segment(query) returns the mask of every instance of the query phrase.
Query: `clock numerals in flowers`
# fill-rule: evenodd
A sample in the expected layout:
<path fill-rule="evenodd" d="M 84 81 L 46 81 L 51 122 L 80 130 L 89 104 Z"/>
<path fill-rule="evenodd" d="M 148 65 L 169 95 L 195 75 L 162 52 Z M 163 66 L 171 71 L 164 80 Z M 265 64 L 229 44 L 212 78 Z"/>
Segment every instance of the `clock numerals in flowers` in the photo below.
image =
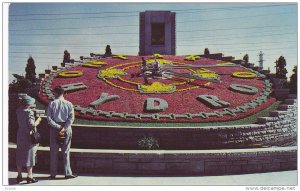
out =
<path fill-rule="evenodd" d="M 257 93 L 258 91 L 259 90 L 255 87 L 243 84 L 231 84 L 229 88 L 230 90 L 240 93 L 244 94 L 253 95 Z"/>
<path fill-rule="evenodd" d="M 74 78 L 79 77 L 83 75 L 83 72 L 81 71 L 63 71 L 59 73 L 58 76 L 64 78 Z"/>
<path fill-rule="evenodd" d="M 87 86 L 81 82 L 77 82 L 79 83 L 65 84 L 61 86 L 63 88 L 66 93 L 74 92 L 76 91 L 83 90 L 87 88 Z"/>
<path fill-rule="evenodd" d="M 84 67 L 97 68 L 98 68 L 102 67 L 108 64 L 105 62 L 91 60 L 89 61 L 88 61 L 81 65 Z"/>
<path fill-rule="evenodd" d="M 233 72 L 232 75 L 234 77 L 239 78 L 252 79 L 256 77 L 256 74 L 252 72 Z"/>

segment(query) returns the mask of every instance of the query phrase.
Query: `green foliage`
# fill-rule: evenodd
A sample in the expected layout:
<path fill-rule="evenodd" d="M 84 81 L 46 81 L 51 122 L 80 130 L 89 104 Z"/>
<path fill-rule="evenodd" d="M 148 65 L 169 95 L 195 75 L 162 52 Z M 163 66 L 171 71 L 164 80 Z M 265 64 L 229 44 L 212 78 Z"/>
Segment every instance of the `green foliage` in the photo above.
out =
<path fill-rule="evenodd" d="M 276 65 L 275 68 L 276 66 L 276 77 L 282 79 L 287 79 L 286 75 L 287 73 L 287 71 L 285 67 L 286 67 L 286 61 L 284 57 L 282 56 L 280 56 L 278 60 L 275 61 Z"/>
<path fill-rule="evenodd" d="M 282 79 L 281 78 L 280 83 L 281 88 L 285 89 L 289 88 L 289 85 L 286 79 Z"/>
<path fill-rule="evenodd" d="M 26 73 L 25 78 L 31 81 L 31 82 L 35 82 L 36 78 L 36 73 L 35 71 L 36 67 L 34 61 L 34 59 L 30 56 L 28 60 L 27 61 L 27 65 L 25 69 Z"/>
<path fill-rule="evenodd" d="M 145 137 L 139 140 L 138 141 L 138 147 L 142 149 L 149 150 L 154 150 L 159 149 L 159 145 L 157 140 L 155 138 L 151 137 Z"/>
<path fill-rule="evenodd" d="M 295 72 L 291 75 L 290 80 L 290 86 L 289 84 L 290 89 L 290 93 L 295 94 L 297 94 L 297 66 L 294 66 L 293 72 Z"/>
<path fill-rule="evenodd" d="M 11 83 L 9 85 L 9 92 L 12 93 L 27 93 L 28 89 L 32 86 L 32 82 L 28 79 L 22 78 L 24 79 L 19 79 L 15 80 Z"/>
<path fill-rule="evenodd" d="M 24 76 L 23 76 L 16 74 L 12 74 L 17 80 L 21 80 L 24 79 Z"/>

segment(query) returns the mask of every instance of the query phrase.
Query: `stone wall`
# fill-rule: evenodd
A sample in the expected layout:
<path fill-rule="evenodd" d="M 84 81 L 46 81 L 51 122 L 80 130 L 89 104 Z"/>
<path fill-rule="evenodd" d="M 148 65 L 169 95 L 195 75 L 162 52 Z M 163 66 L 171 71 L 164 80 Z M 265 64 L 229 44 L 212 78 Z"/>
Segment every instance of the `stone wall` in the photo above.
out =
<path fill-rule="evenodd" d="M 275 171 L 297 170 L 297 147 L 283 147 L 281 148 L 240 149 L 232 150 L 209 150 L 165 151 L 161 150 L 155 151 L 125 150 L 102 150 L 80 149 L 71 149 L 71 166 L 75 174 L 88 173 L 93 173 L 99 175 L 112 174 L 135 175 L 166 175 L 170 176 L 193 175 L 215 175 L 232 174 L 255 173 Z M 37 158 L 38 163 L 34 170 L 36 172 L 40 170 L 49 171 L 49 147 L 39 147 Z M 15 169 L 15 145 L 10 145 L 9 152 L 9 163 L 10 169 Z M 60 156 L 59 170 L 62 174 L 62 159 Z"/>
<path fill-rule="evenodd" d="M 257 119 L 257 122 L 263 124 L 265 127 L 266 134 L 262 137 L 264 142 L 269 142 L 273 140 L 279 141 L 283 140 L 281 141 L 289 140 L 285 138 L 287 137 L 296 141 L 297 135 L 297 101 L 294 99 L 285 99 L 285 100 L 277 109 L 277 110 L 270 112 L 270 117 L 261 117 Z"/>
<path fill-rule="evenodd" d="M 297 102 L 293 99 L 286 99 L 284 103 L 279 106 L 278 110 L 270 112 L 270 117 L 261 117 L 257 119 L 257 124 L 224 126 L 202 127 L 148 127 L 104 126 L 72 125 L 73 133 L 72 148 L 114 149 L 141 149 L 138 145 L 138 141 L 144 138 L 151 137 L 158 141 L 159 149 L 169 150 L 188 149 L 220 149 L 225 148 L 229 149 L 240 148 L 264 147 L 286 145 L 292 145 L 296 143 L 297 131 Z M 45 119 L 38 128 L 42 136 L 42 145 L 49 146 L 49 128 Z M 15 142 L 17 129 L 14 124 L 15 120 L 10 120 L 10 141 Z"/>
<path fill-rule="evenodd" d="M 257 124 L 224 126 L 202 127 L 111 127 L 101 127 L 74 125 L 73 128 L 73 147 L 88 148 L 113 149 L 139 149 L 138 145 L 138 141 L 146 137 L 152 137 L 158 141 L 159 149 L 164 149 L 168 150 L 173 149 L 204 149 L 241 148 L 264 147 L 286 145 L 290 145 L 296 143 L 297 131 L 297 102 L 293 99 L 287 99 L 283 104 L 279 105 L 278 110 L 270 112 L 271 117 L 261 117 L 257 119 Z"/>

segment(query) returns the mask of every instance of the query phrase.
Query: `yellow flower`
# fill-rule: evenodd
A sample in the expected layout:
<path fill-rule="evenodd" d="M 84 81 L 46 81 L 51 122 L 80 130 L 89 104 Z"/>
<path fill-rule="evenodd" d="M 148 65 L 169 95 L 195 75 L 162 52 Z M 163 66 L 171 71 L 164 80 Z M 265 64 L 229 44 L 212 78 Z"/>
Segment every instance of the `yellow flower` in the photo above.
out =
<path fill-rule="evenodd" d="M 163 56 L 160 54 L 155 54 L 151 56 L 152 60 L 155 56 L 156 58 L 157 59 L 163 59 Z"/>
<path fill-rule="evenodd" d="M 218 65 L 236 65 L 234 63 L 230 62 L 226 62 L 217 64 Z"/>
<path fill-rule="evenodd" d="M 120 54 L 121 55 L 116 55 L 111 58 L 118 58 L 123 60 L 127 60 L 127 59 L 126 55 Z"/>
<path fill-rule="evenodd" d="M 158 82 L 155 82 L 150 85 L 138 85 L 138 89 L 139 89 L 141 93 L 170 93 L 175 91 L 176 87 L 177 86 L 171 85 L 166 85 L 162 83 Z"/>
<path fill-rule="evenodd" d="M 118 69 L 114 69 L 113 67 L 112 69 L 108 68 L 110 69 L 100 70 L 100 71 L 98 75 L 99 78 L 118 78 L 118 76 L 123 75 L 127 75 L 127 73 L 122 70 Z"/>
<path fill-rule="evenodd" d="M 167 60 L 162 59 L 158 59 L 156 60 L 159 64 L 172 64 L 172 62 Z M 150 59 L 152 60 L 147 60 L 147 62 L 145 63 L 149 64 L 153 64 L 155 61 L 154 59 Z"/>
<path fill-rule="evenodd" d="M 87 67 L 98 68 L 102 66 L 107 65 L 107 63 L 106 62 L 94 61 L 89 61 L 87 62 L 82 65 L 83 67 Z"/>
<path fill-rule="evenodd" d="M 200 58 L 200 56 L 196 55 L 190 55 L 186 57 L 185 56 L 185 60 L 192 61 L 194 61 Z"/>
<path fill-rule="evenodd" d="M 207 69 L 203 68 L 200 69 L 196 71 L 194 71 L 194 75 L 201 76 L 199 77 L 211 79 L 216 79 L 218 78 L 218 74 L 213 71 L 211 71 Z"/>

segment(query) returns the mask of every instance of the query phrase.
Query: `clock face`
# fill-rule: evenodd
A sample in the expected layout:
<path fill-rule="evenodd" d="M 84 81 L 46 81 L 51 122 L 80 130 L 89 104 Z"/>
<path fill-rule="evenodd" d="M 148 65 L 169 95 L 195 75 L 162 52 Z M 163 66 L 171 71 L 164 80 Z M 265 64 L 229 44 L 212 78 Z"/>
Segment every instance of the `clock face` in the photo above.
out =
<path fill-rule="evenodd" d="M 147 56 L 143 57 L 118 55 L 112 58 L 88 60 L 53 72 L 44 79 L 40 93 L 40 99 L 46 104 L 54 99 L 52 89 L 58 85 L 62 85 L 66 92 L 65 98 L 73 103 L 77 116 L 89 119 L 119 121 L 156 122 L 214 122 L 234 120 L 246 117 L 266 108 L 277 100 L 270 98 L 271 84 L 266 77 L 258 72 L 233 63 L 199 57 L 194 55 L 186 56 L 169 56 L 155 55 L 155 57 Z"/>

